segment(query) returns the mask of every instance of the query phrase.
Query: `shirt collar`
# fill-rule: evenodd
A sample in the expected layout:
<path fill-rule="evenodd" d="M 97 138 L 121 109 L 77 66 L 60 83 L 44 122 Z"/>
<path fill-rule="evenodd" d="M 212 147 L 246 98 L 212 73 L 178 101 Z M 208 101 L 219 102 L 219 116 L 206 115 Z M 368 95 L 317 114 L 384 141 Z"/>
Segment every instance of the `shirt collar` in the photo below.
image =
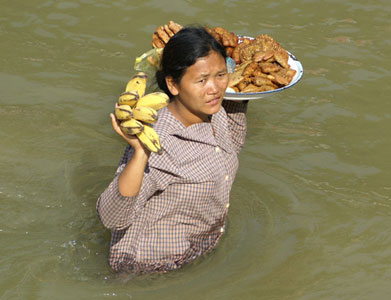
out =
<path fill-rule="evenodd" d="M 231 152 L 232 150 L 231 144 L 229 142 L 231 139 L 229 130 L 227 125 L 227 117 L 222 106 L 218 113 L 211 116 L 211 122 L 203 122 L 194 124 L 190 126 L 186 127 L 178 120 L 171 114 L 167 107 L 165 107 L 160 110 L 160 114 L 159 118 L 162 118 L 169 126 L 171 130 L 168 134 L 177 136 L 185 139 L 199 142 L 214 146 L 214 147 L 218 146 L 227 152 Z"/>

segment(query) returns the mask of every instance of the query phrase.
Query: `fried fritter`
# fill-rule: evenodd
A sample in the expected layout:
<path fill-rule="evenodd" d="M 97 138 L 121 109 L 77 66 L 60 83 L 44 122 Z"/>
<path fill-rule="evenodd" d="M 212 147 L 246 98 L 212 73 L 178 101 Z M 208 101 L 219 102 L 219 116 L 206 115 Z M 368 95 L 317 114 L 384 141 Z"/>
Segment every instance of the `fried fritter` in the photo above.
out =
<path fill-rule="evenodd" d="M 168 24 L 165 24 L 164 26 L 163 24 L 165 32 L 169 35 L 170 39 L 175 33 L 169 28 Z"/>
<path fill-rule="evenodd" d="M 259 66 L 263 73 L 267 73 L 278 72 L 281 68 L 280 66 L 274 63 L 262 62 L 264 63 L 259 63 Z"/>
<path fill-rule="evenodd" d="M 238 40 L 236 35 L 228 32 L 225 34 L 221 35 L 222 39 L 222 42 L 223 46 L 228 47 L 233 47 L 237 46 Z"/>
<path fill-rule="evenodd" d="M 239 65 L 236 66 L 234 72 L 229 74 L 229 80 L 228 87 L 234 88 L 235 86 L 243 80 L 244 80 L 243 72 L 249 63 L 250 62 Z"/>
<path fill-rule="evenodd" d="M 238 43 L 238 38 L 234 33 L 224 30 L 216 31 L 216 27 L 214 30 L 221 36 L 221 41 L 223 46 L 226 47 L 236 47 Z"/>
<path fill-rule="evenodd" d="M 227 47 L 225 48 L 226 52 L 226 55 L 230 57 L 232 56 L 232 53 L 234 49 L 233 47 Z"/>
<path fill-rule="evenodd" d="M 274 57 L 277 62 L 284 68 L 289 69 L 290 67 L 288 63 L 289 56 L 287 52 L 285 50 L 281 49 L 278 51 L 274 52 Z"/>
<path fill-rule="evenodd" d="M 231 73 L 230 72 L 229 77 L 228 87 L 232 87 L 232 88 L 239 84 L 243 79 L 244 81 L 244 77 L 239 73 Z"/>
<path fill-rule="evenodd" d="M 239 93 L 240 91 L 238 87 L 235 86 L 231 88 L 236 92 L 234 93 Z"/>
<path fill-rule="evenodd" d="M 168 26 L 171 31 L 175 34 L 183 28 L 183 26 L 179 24 L 174 22 L 175 21 L 170 20 L 168 23 Z"/>
<path fill-rule="evenodd" d="M 240 58 L 241 62 L 250 61 L 251 61 L 255 53 L 260 51 L 262 50 L 262 46 L 256 43 L 252 42 L 251 43 L 240 49 Z"/>
<path fill-rule="evenodd" d="M 280 86 L 284 86 L 289 84 L 296 73 L 296 71 L 292 69 L 281 69 L 280 71 L 270 74 L 275 78 L 271 80 Z"/>
<path fill-rule="evenodd" d="M 290 81 L 285 77 L 280 74 L 276 74 L 278 73 L 274 74 L 273 73 L 274 79 L 273 81 L 279 85 L 282 86 L 288 85 Z"/>
<path fill-rule="evenodd" d="M 266 34 L 260 34 L 254 38 L 254 43 L 255 43 L 261 46 L 263 51 L 273 50 L 277 50 L 277 51 L 282 49 L 281 45 L 273 39 L 273 38 Z"/>
<path fill-rule="evenodd" d="M 164 41 L 161 40 L 159 36 L 155 31 L 152 36 L 152 46 L 155 48 L 164 48 L 165 44 Z"/>
<path fill-rule="evenodd" d="M 252 79 L 252 83 L 257 86 L 268 85 L 272 87 L 277 88 L 278 86 L 274 84 L 271 80 L 264 77 L 253 77 Z"/>
<path fill-rule="evenodd" d="M 212 29 L 206 26 L 205 28 L 207 32 L 215 38 L 218 43 L 222 44 L 221 35 L 216 32 Z"/>
<path fill-rule="evenodd" d="M 240 56 L 240 54 L 241 50 L 249 44 L 251 43 L 251 40 L 249 39 L 243 39 L 243 41 L 236 46 L 233 51 L 231 56 L 234 61 L 238 64 L 242 63 Z"/>
<path fill-rule="evenodd" d="M 267 73 L 263 73 L 261 69 L 259 68 L 257 68 L 252 74 L 253 77 L 262 77 L 272 80 L 274 77 L 271 75 Z"/>
<path fill-rule="evenodd" d="M 243 77 L 243 80 L 238 83 L 237 86 L 241 92 L 249 85 L 251 84 L 251 78 L 249 77 Z"/>
<path fill-rule="evenodd" d="M 258 62 L 264 61 L 268 60 L 274 56 L 274 51 L 272 50 L 268 50 L 266 51 L 260 51 L 256 52 L 253 56 L 253 61 Z"/>
<path fill-rule="evenodd" d="M 155 48 L 164 48 L 165 44 L 169 41 L 169 39 L 181 29 L 183 28 L 182 26 L 172 21 L 169 21 L 168 24 L 163 25 L 157 27 L 152 35 L 152 46 Z"/>
<path fill-rule="evenodd" d="M 245 76 L 253 76 L 252 74 L 257 70 L 259 69 L 258 64 L 255 62 L 249 61 L 249 63 L 244 69 L 242 75 Z"/>
<path fill-rule="evenodd" d="M 245 93 L 255 93 L 260 91 L 260 87 L 257 86 L 252 84 L 248 84 L 245 88 L 241 89 L 240 92 Z"/>
<path fill-rule="evenodd" d="M 258 92 L 270 91 L 276 89 L 274 86 L 266 85 L 262 85 L 261 87 L 260 85 Z"/>
<path fill-rule="evenodd" d="M 229 57 L 230 56 L 231 56 L 234 46 L 235 48 L 238 44 L 238 39 L 237 35 L 232 32 L 229 32 L 225 29 L 221 27 L 215 27 L 212 29 L 206 26 L 205 28 L 209 34 L 211 34 L 221 45 L 225 47 Z"/>
<path fill-rule="evenodd" d="M 156 34 L 159 36 L 159 37 L 165 44 L 169 41 L 170 37 L 165 30 L 164 26 L 160 26 L 155 29 Z"/>

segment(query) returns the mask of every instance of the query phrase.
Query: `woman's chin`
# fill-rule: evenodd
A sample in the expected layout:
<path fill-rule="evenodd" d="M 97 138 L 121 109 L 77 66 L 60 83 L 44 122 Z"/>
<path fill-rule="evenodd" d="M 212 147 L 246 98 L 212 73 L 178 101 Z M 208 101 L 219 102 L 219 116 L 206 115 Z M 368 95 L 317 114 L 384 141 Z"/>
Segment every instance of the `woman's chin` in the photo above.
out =
<path fill-rule="evenodd" d="M 212 115 L 216 113 L 220 110 L 221 104 L 221 103 L 218 104 L 208 108 L 207 111 L 206 115 L 207 114 L 208 115 Z"/>

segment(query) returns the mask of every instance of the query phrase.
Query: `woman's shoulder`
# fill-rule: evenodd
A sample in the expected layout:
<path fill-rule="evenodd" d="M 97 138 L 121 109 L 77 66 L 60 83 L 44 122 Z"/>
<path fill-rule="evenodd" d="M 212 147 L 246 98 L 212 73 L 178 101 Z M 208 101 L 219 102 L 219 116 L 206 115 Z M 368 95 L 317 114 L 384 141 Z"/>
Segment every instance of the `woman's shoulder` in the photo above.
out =
<path fill-rule="evenodd" d="M 179 129 L 180 129 L 180 125 L 178 121 L 172 116 L 167 107 L 164 107 L 158 111 L 158 118 L 155 124 L 153 124 L 153 127 L 159 136 L 161 140 L 165 139 Z"/>
<path fill-rule="evenodd" d="M 159 138 L 160 143 L 163 149 L 163 155 L 155 155 L 153 160 L 154 164 L 158 164 L 160 162 L 165 162 L 170 161 L 171 163 L 175 163 L 176 159 L 175 160 L 176 155 L 174 154 L 177 142 L 175 140 L 174 135 L 182 130 L 181 126 L 178 121 L 174 118 L 166 107 L 164 107 L 158 111 L 158 118 L 155 124 L 151 125 L 156 132 Z"/>

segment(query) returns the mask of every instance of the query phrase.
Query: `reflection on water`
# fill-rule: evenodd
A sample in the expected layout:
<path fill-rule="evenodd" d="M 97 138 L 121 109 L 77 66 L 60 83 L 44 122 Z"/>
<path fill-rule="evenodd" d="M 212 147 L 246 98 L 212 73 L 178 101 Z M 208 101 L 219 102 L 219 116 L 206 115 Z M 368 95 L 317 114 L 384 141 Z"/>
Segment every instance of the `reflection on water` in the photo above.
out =
<path fill-rule="evenodd" d="M 379 0 L 369 3 L 362 1 L 313 1 L 259 3 L 255 1 L 132 1 L 41 1 L 1 3 L 0 34 L 2 38 L 0 84 L 2 95 L 0 102 L 0 167 L 0 256 L 0 299 L 11 299 L 188 299 L 387 299 L 390 279 L 390 233 L 391 179 L 388 130 L 391 124 L 391 104 L 389 96 L 390 63 L 388 59 L 390 26 L 388 2 Z M 153 29 L 173 19 L 183 25 L 196 23 L 224 27 L 238 34 L 254 36 L 260 33 L 270 34 L 303 63 L 304 76 L 297 85 L 279 94 L 250 102 L 247 142 L 240 156 L 240 167 L 232 193 L 226 233 L 216 249 L 192 264 L 172 273 L 135 277 L 113 274 L 107 264 L 109 233 L 99 222 L 95 213 L 95 201 L 111 179 L 124 145 L 111 131 L 108 114 L 132 71 L 134 58 L 149 49 Z"/>

